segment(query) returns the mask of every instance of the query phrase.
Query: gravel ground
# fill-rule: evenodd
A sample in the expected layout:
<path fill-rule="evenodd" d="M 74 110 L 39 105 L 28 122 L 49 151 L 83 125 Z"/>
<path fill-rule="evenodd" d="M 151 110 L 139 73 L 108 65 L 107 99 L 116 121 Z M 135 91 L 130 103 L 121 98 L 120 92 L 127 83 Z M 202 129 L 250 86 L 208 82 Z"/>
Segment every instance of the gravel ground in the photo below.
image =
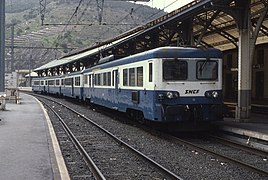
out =
<path fill-rule="evenodd" d="M 110 117 L 106 116 L 82 106 L 78 105 L 62 100 L 56 100 L 58 101 L 62 101 L 69 106 L 75 109 L 89 118 L 95 121 L 102 126 L 123 140 L 150 157 L 170 170 L 185 179 L 193 180 L 196 179 L 224 179 L 228 180 L 233 179 L 241 180 L 262 179 L 268 179 L 268 178 L 245 169 L 242 169 L 232 164 L 227 163 L 213 157 L 209 155 L 202 153 L 179 144 L 176 144 L 158 136 L 153 135 L 141 129 Z"/>

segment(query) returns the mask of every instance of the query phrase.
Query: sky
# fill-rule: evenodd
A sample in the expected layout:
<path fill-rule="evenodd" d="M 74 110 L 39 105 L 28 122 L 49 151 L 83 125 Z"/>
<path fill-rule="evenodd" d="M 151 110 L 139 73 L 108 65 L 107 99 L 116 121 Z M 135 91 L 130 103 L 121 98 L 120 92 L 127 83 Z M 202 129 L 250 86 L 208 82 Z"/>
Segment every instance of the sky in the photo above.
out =
<path fill-rule="evenodd" d="M 164 9 L 164 11 L 169 12 L 173 11 L 173 10 L 177 9 L 182 6 L 187 4 L 193 1 L 194 0 L 150 0 L 149 2 L 143 3 L 141 3 L 149 6 L 154 7 L 161 9 Z"/>

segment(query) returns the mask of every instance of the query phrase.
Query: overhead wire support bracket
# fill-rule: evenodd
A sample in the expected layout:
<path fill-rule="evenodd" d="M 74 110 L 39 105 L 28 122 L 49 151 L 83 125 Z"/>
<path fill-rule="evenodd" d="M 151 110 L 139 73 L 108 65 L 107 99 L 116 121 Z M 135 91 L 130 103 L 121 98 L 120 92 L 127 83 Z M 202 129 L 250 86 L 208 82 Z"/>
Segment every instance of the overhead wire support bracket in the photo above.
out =
<path fill-rule="evenodd" d="M 45 15 L 46 5 L 46 0 L 39 0 L 40 4 L 40 8 L 41 22 L 42 27 L 44 24 Z"/>

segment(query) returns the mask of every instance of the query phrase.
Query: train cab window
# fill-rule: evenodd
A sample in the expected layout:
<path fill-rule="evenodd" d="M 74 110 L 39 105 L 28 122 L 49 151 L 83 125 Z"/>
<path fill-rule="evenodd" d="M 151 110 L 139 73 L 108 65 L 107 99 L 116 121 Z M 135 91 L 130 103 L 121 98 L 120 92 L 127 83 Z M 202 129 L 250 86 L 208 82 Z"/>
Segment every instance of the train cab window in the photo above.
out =
<path fill-rule="evenodd" d="M 216 80 L 218 77 L 218 63 L 216 61 L 206 60 L 201 60 L 203 61 L 198 61 L 196 65 L 196 75 L 198 80 Z"/>
<path fill-rule="evenodd" d="M 143 67 L 138 67 L 137 70 L 137 85 L 138 87 L 142 87 L 143 85 Z"/>
<path fill-rule="evenodd" d="M 149 82 L 152 82 L 153 76 L 153 68 L 152 63 L 149 63 Z"/>
<path fill-rule="evenodd" d="M 130 68 L 129 71 L 129 86 L 135 86 L 135 68 Z"/>
<path fill-rule="evenodd" d="M 186 80 L 187 78 L 187 72 L 188 74 L 187 66 L 188 66 L 186 61 L 178 60 L 179 59 L 176 59 L 172 60 L 168 60 L 163 62 L 163 79 L 166 80 L 176 81 L 177 80 Z"/>

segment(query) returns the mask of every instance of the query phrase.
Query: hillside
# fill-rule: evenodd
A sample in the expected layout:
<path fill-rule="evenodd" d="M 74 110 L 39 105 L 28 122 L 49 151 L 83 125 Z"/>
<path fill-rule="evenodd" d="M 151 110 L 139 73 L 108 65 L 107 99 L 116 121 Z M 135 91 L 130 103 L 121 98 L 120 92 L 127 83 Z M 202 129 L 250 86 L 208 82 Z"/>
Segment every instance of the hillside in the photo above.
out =
<path fill-rule="evenodd" d="M 35 0 L 6 0 L 6 45 L 11 46 L 11 28 L 14 23 L 14 46 L 17 47 L 14 52 L 15 58 L 15 68 L 26 69 L 31 68 L 33 69 L 42 65 L 69 52 L 72 49 L 78 49 L 93 45 L 96 43 L 101 42 L 118 35 L 139 25 L 141 25 L 164 14 L 164 12 L 153 8 L 128 2 L 118 1 L 106 0 L 104 6 L 103 17 L 101 25 L 99 25 L 98 18 L 98 14 L 96 0 L 85 0 L 78 6 L 80 0 L 47 0 L 45 19 L 44 24 L 49 24 L 41 27 L 41 20 L 39 10 L 39 1 Z M 10 48 L 7 48 L 7 54 L 6 58 L 7 69 L 10 69 Z M 56 49 L 39 49 L 40 47 L 53 48 L 58 48 Z M 36 47 L 38 49 L 28 48 L 30 47 Z M 20 48 L 22 47 L 29 47 L 27 48 Z"/>

